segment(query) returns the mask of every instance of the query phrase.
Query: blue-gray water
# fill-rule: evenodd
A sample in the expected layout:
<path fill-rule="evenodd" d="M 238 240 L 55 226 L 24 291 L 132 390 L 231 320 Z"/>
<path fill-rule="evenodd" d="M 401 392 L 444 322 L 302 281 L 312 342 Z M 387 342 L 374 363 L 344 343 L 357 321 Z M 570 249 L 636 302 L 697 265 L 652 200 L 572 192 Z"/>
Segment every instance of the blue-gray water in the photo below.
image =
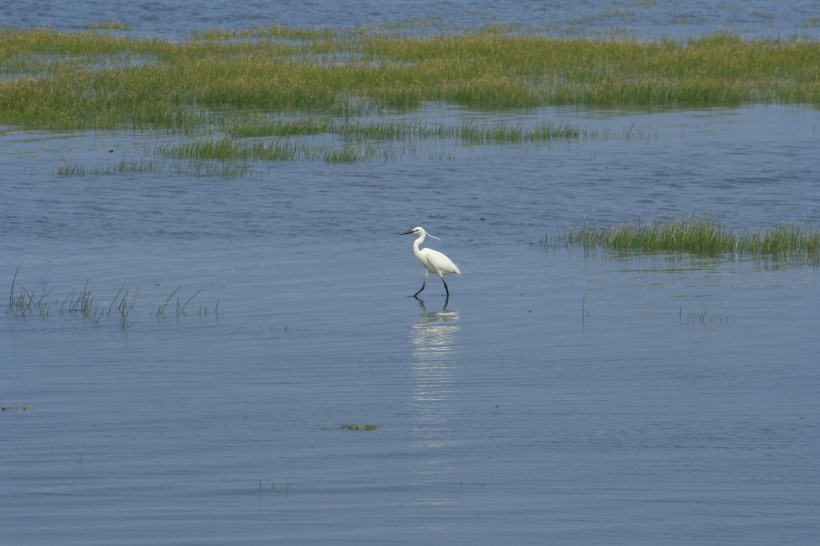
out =
<path fill-rule="evenodd" d="M 0 530 L 1 544 L 625 544 L 816 544 L 820 531 L 818 320 L 820 281 L 816 265 L 742 257 L 629 256 L 541 246 L 543 235 L 582 225 L 713 213 L 735 229 L 754 229 L 784 222 L 820 223 L 820 113 L 809 107 L 773 105 L 658 113 L 549 109 L 492 115 L 434 106 L 410 117 L 431 121 L 468 118 L 519 123 L 570 122 L 601 137 L 519 146 L 465 146 L 458 142 L 422 143 L 396 157 L 343 166 L 307 161 L 252 165 L 249 176 L 233 179 L 142 173 L 58 177 L 55 172 L 64 161 L 102 168 L 171 137 L 128 133 L 53 134 L 5 129 L 0 135 L 0 294 L 8 295 L 17 266 L 16 288 L 47 290 L 47 316 L 0 315 Z M 140 33 L 174 35 L 174 12 L 191 28 L 259 23 L 352 25 L 409 14 L 411 3 L 360 4 L 338 22 L 329 3 L 310 9 L 284 4 L 273 15 L 265 5 L 196 6 L 141 3 L 91 12 L 89 3 L 65 2 L 65 16 L 24 2 L 1 8 L 4 22 L 74 28 L 102 18 L 131 20 Z M 790 22 L 813 3 L 691 4 L 692 16 L 751 34 L 817 32 Z M 421 303 L 408 296 L 421 286 L 424 271 L 411 252 L 412 237 L 396 235 L 419 224 L 444 240 L 427 242 L 454 258 L 465 275 L 447 279 L 453 294 L 446 306 L 441 282 L 431 277 Z M 527 10 L 439 2 L 449 20 L 528 20 Z M 59 308 L 88 282 L 102 313 L 97 322 Z M 643 34 L 711 31 L 711 25 L 648 21 L 631 30 Z M 551 8 L 568 20 L 588 19 L 596 3 L 559 3 Z M 132 307 L 124 331 L 109 304 L 123 285 Z M 756 27 L 745 6 L 773 15 Z M 679 12 L 671 3 L 657 2 L 652 13 Z M 343 424 L 376 424 L 376 430 L 343 430 Z M 162 318 L 157 308 L 178 287 Z M 612 9 L 639 10 L 637 3 L 614 4 Z"/>

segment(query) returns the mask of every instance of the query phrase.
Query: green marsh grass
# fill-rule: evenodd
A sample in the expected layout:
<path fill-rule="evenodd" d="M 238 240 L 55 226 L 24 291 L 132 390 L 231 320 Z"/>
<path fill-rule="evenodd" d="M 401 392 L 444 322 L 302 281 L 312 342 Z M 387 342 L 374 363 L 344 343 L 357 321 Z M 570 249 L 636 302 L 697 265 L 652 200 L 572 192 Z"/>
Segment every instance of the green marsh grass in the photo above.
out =
<path fill-rule="evenodd" d="M 646 223 L 631 223 L 618 226 L 595 227 L 587 223 L 581 229 L 568 229 L 564 235 L 558 238 L 567 244 L 580 246 L 586 249 L 604 248 L 618 251 L 651 253 L 664 252 L 685 252 L 712 256 L 727 255 L 745 255 L 761 257 L 774 256 L 802 256 L 812 260 L 820 259 L 820 232 L 809 226 L 798 224 L 785 224 L 763 229 L 734 231 L 713 218 L 698 218 L 690 217 L 682 220 L 657 221 Z"/>
<path fill-rule="evenodd" d="M 498 110 L 554 105 L 665 107 L 723 106 L 762 102 L 820 104 L 820 43 L 798 39 L 745 41 L 733 35 L 719 34 L 686 41 L 639 42 L 630 40 L 570 39 L 476 31 L 436 36 L 404 36 L 374 28 L 349 31 L 268 27 L 241 31 L 219 30 L 197 33 L 180 43 L 150 37 L 141 39 L 98 32 L 65 33 L 47 29 L 26 30 L 0 29 L 0 124 L 49 129 L 168 129 L 176 131 L 203 129 L 216 113 L 229 125 L 235 116 L 251 113 L 335 116 L 357 103 L 378 109 L 414 110 L 429 102 L 444 102 L 476 109 Z"/>

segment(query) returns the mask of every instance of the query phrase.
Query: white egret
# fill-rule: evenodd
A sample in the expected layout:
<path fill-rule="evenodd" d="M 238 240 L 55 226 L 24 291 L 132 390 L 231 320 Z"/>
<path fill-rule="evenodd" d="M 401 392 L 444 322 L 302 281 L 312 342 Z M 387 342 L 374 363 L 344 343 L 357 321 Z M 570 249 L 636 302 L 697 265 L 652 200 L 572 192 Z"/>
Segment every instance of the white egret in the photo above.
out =
<path fill-rule="evenodd" d="M 448 299 L 450 294 L 444 275 L 453 273 L 461 275 L 459 268 L 452 261 L 452 260 L 442 253 L 429 248 L 420 249 L 419 246 L 425 239 L 428 234 L 431 238 L 440 239 L 428 233 L 421 227 L 416 227 L 401 234 L 415 234 L 419 236 L 413 243 L 414 254 L 424 266 L 426 268 L 424 281 L 421 288 L 412 296 L 415 297 L 425 289 L 426 283 L 430 273 L 434 273 L 438 274 L 444 285 L 447 297 Z"/>

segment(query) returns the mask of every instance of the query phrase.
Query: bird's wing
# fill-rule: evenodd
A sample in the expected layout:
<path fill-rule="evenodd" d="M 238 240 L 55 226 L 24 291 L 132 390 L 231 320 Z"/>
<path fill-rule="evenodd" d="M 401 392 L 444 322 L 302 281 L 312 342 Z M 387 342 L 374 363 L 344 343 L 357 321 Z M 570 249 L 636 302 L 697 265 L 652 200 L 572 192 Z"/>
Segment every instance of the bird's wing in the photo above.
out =
<path fill-rule="evenodd" d="M 427 248 L 429 249 L 424 249 L 425 258 L 430 270 L 437 273 L 455 273 L 460 275 L 461 273 L 458 267 L 444 254 L 435 250 Z"/>

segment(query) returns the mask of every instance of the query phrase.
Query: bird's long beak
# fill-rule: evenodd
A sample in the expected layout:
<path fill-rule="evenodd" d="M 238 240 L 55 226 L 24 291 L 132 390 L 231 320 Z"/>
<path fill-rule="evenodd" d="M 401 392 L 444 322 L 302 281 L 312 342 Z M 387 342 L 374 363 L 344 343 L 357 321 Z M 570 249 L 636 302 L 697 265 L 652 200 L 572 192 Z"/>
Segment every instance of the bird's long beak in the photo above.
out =
<path fill-rule="evenodd" d="M 412 230 L 408 230 L 410 231 L 407 231 L 399 234 L 401 235 L 410 234 L 414 233 L 414 231 Z"/>

